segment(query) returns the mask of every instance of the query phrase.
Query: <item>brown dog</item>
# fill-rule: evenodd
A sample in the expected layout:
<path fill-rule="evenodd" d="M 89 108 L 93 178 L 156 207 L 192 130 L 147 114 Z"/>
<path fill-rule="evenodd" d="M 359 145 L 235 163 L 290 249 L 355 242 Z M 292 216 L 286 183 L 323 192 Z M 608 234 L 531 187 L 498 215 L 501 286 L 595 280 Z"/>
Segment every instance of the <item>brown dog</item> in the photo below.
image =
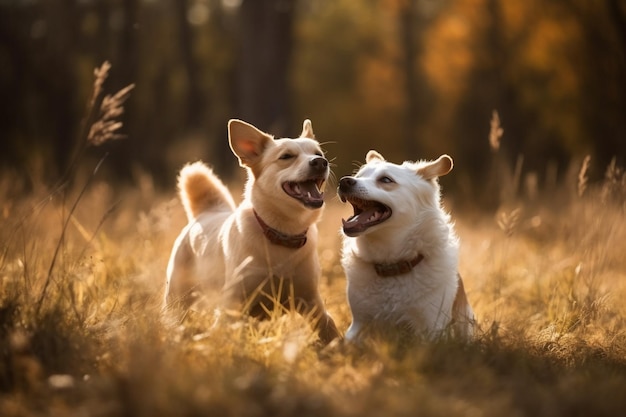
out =
<path fill-rule="evenodd" d="M 305 119 L 300 137 L 295 139 L 277 139 L 240 120 L 232 120 L 228 123 L 230 147 L 248 173 L 248 181 L 242 203 L 237 208 L 228 190 L 211 169 L 201 162 L 186 165 L 179 174 L 178 187 L 189 221 L 175 242 L 167 270 L 166 304 L 179 302 L 189 307 L 197 297 L 211 288 L 220 288 L 225 302 L 230 306 L 235 305 L 254 316 L 264 316 L 273 309 L 276 301 L 286 307 L 293 307 L 300 313 L 313 319 L 321 340 L 327 343 L 340 334 L 325 308 L 318 290 L 320 271 L 316 248 L 317 234 L 316 223 L 320 217 L 324 203 L 323 189 L 329 174 L 329 167 L 318 142 L 314 138 L 311 122 Z"/>

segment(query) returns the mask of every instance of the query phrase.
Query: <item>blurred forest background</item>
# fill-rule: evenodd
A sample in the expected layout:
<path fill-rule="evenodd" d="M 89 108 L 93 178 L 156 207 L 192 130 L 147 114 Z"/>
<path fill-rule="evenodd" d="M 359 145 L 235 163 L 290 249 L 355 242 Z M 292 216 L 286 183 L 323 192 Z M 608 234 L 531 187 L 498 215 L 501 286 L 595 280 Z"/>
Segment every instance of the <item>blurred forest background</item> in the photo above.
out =
<path fill-rule="evenodd" d="M 312 118 L 315 132 L 334 162 L 337 176 L 349 174 L 370 148 L 376 148 L 391 160 L 433 158 L 444 152 L 454 157 L 458 169 L 448 186 L 473 196 L 492 172 L 493 153 L 488 140 L 492 112 L 497 109 L 504 131 L 499 154 L 509 167 L 518 164 L 524 173 L 532 173 L 540 184 L 565 173 L 588 153 L 592 157 L 592 177 L 600 178 L 613 157 L 623 167 L 626 151 L 626 1 L 620 0 L 198 0 L 0 0 L 0 95 L 3 103 L 0 115 L 0 164 L 24 187 L 38 178 L 57 178 L 66 169 L 72 148 L 76 146 L 93 82 L 93 69 L 108 60 L 113 66 L 104 88 L 110 94 L 129 84 L 137 84 L 125 106 L 122 133 L 128 138 L 103 145 L 110 154 L 106 165 L 116 180 L 132 182 L 138 172 L 148 172 L 159 186 L 172 187 L 178 168 L 188 160 L 202 159 L 212 163 L 227 179 L 239 171 L 227 145 L 226 123 L 229 118 L 241 118 L 277 136 L 297 136 L 304 118 Z"/>

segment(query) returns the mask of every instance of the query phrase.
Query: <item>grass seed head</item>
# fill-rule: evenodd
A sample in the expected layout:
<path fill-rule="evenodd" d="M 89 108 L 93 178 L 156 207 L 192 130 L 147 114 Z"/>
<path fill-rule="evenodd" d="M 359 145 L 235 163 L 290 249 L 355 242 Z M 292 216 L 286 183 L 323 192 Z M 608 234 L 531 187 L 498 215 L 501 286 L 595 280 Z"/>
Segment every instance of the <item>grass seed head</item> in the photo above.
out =
<path fill-rule="evenodd" d="M 588 180 L 588 171 L 590 164 L 590 155 L 587 155 L 584 159 L 579 172 L 578 177 L 578 197 L 582 197 L 584 193 L 587 188 Z"/>
<path fill-rule="evenodd" d="M 504 132 L 504 131 L 501 127 L 500 120 L 498 112 L 494 109 L 492 116 L 490 124 L 489 143 L 492 151 L 495 152 L 499 151 L 501 138 Z"/>

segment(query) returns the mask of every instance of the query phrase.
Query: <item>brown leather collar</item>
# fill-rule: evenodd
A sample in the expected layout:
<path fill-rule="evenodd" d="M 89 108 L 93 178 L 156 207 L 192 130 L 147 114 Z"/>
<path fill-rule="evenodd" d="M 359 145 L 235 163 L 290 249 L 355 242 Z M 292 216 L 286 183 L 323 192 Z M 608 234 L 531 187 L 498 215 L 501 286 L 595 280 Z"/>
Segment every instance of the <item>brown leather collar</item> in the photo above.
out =
<path fill-rule="evenodd" d="M 425 258 L 422 254 L 418 254 L 416 257 L 410 260 L 405 260 L 394 263 L 375 263 L 374 267 L 378 276 L 383 277 L 389 277 L 404 274 L 409 272 Z"/>
<path fill-rule="evenodd" d="M 262 230 L 264 235 L 271 243 L 285 247 L 294 249 L 298 249 L 304 246 L 307 241 L 307 235 L 308 229 L 302 233 L 297 235 L 287 235 L 267 225 L 260 217 L 254 209 L 253 211 L 254 215 Z"/>

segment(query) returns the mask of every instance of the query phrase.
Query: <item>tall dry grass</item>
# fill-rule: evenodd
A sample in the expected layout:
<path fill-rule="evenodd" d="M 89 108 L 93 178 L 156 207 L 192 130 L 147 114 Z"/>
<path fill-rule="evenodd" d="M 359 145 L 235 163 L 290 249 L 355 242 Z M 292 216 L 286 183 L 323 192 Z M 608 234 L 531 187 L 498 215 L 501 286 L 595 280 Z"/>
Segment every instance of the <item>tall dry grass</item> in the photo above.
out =
<path fill-rule="evenodd" d="M 0 416 L 74 415 L 79 416 L 151 416 L 188 415 L 255 416 L 377 416 L 381 415 L 478 416 L 528 415 L 532 416 L 621 415 L 625 409 L 626 369 L 626 260 L 624 256 L 626 181 L 623 169 L 612 163 L 601 182 L 588 181 L 586 172 L 575 172 L 555 190 L 502 194 L 501 209 L 495 216 L 453 210 L 462 245 L 460 269 L 480 326 L 475 342 L 465 345 L 449 340 L 400 348 L 375 340 L 360 348 L 337 343 L 319 349 L 307 321 L 296 315 L 277 315 L 264 323 L 218 311 L 192 311 L 182 317 L 161 314 L 165 267 L 173 240 L 186 219 L 174 193 L 155 195 L 148 177 L 141 177 L 134 189 L 116 189 L 94 175 L 78 179 L 61 194 L 39 187 L 39 194 L 19 197 L 9 192 L 13 179 L 5 176 L 0 180 L 2 219 L 0 235 Z M 349 210 L 332 198 L 321 223 L 322 294 L 339 327 L 345 331 L 351 319 L 345 298 L 345 279 L 339 263 L 339 220 Z"/>

